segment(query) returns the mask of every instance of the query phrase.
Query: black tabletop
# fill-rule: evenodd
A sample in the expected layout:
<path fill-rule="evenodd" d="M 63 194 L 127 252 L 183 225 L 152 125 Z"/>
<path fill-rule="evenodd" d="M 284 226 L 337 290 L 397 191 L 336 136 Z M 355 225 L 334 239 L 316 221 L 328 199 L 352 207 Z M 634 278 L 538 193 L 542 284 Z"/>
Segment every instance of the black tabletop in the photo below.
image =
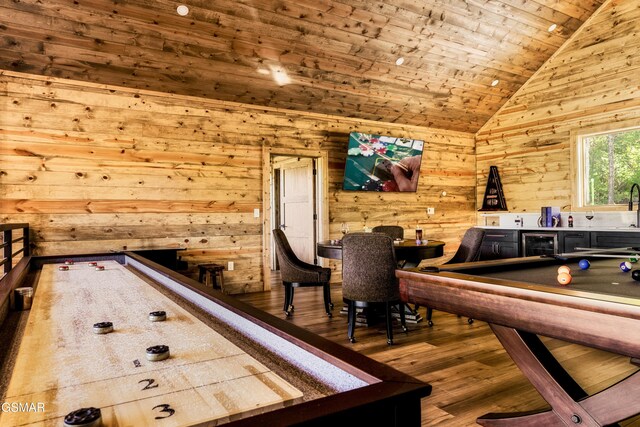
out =
<path fill-rule="evenodd" d="M 445 242 L 437 240 L 422 241 L 419 245 L 415 240 L 406 240 L 393 242 L 397 260 L 417 261 L 419 263 L 422 259 L 435 258 L 443 255 Z M 325 258 L 338 259 L 342 259 L 342 245 L 340 240 L 327 240 L 318 242 L 317 247 L 318 256 Z"/>

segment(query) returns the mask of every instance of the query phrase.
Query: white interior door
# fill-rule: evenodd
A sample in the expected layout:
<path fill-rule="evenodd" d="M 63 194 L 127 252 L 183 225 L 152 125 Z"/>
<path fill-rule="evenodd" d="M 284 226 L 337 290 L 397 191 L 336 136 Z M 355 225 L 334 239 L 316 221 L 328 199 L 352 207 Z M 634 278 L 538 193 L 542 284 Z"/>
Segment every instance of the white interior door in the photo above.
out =
<path fill-rule="evenodd" d="M 314 260 L 314 247 L 315 243 L 314 232 L 314 195 L 313 158 L 292 158 L 280 164 L 280 210 L 281 228 L 284 232 L 294 252 L 303 261 L 313 264 Z"/>

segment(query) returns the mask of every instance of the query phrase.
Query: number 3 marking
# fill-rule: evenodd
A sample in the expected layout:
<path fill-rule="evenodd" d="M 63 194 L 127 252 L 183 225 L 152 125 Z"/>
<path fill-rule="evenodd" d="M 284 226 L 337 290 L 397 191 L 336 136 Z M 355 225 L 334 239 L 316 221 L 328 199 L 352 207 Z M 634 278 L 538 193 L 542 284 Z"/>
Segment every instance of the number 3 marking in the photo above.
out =
<path fill-rule="evenodd" d="M 165 412 L 169 414 L 165 416 L 156 416 L 155 419 L 162 419 L 167 418 L 171 416 L 175 413 L 175 410 L 170 407 L 170 405 L 166 404 L 162 404 L 155 406 L 151 409 L 162 408 L 159 412 L 161 413 Z"/>
<path fill-rule="evenodd" d="M 153 379 L 144 379 L 137 382 L 140 383 L 147 382 L 147 384 L 142 390 L 142 391 L 147 390 L 154 388 L 156 388 L 160 385 L 156 384 L 154 386 L 155 380 Z"/>

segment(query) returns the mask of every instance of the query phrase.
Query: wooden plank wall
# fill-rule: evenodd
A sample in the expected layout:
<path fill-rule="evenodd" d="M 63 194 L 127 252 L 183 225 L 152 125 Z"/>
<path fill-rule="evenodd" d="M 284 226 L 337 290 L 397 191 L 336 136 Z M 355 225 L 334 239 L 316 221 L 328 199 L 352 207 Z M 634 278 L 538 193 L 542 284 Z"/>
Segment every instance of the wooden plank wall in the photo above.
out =
<path fill-rule="evenodd" d="M 478 202 L 482 202 L 490 164 L 498 166 L 509 210 L 519 212 L 539 212 L 540 206 L 560 206 L 566 211 L 576 209 L 572 204 L 572 185 L 570 133 L 591 126 L 609 125 L 622 127 L 640 125 L 640 91 L 638 76 L 640 72 L 640 9 L 636 0 L 607 1 L 585 24 L 516 94 L 477 134 Z"/>
<path fill-rule="evenodd" d="M 67 80 L 5 71 L 0 73 L 0 217 L 3 222 L 30 222 L 35 254 L 85 253 L 127 249 L 180 247 L 194 277 L 197 263 L 235 261 L 235 271 L 225 271 L 225 285 L 233 294 L 262 290 L 262 219 L 253 218 L 253 208 L 262 208 L 261 154 L 263 146 L 329 151 L 329 209 L 331 238 L 339 238 L 341 222 L 348 222 L 352 231 L 381 224 L 399 224 L 412 230 L 420 223 L 428 237 L 446 241 L 448 254 L 454 252 L 465 229 L 475 222 L 475 148 L 472 134 L 304 113 Z M 425 153 L 418 193 L 381 194 L 341 191 L 348 135 L 351 130 L 425 139 Z M 427 217 L 426 207 L 434 205 L 437 214 Z"/>

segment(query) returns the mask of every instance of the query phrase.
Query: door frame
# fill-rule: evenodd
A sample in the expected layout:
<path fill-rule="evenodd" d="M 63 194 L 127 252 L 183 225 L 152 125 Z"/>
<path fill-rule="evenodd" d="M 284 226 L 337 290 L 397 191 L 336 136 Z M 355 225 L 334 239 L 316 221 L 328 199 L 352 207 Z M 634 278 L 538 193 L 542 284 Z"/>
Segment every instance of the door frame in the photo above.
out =
<path fill-rule="evenodd" d="M 271 257 L 274 250 L 271 232 L 273 228 L 272 220 L 273 186 L 271 168 L 271 158 L 275 156 L 308 157 L 316 160 L 316 198 L 318 219 L 317 224 L 317 240 L 328 240 L 329 232 L 328 187 L 328 151 L 303 149 L 280 148 L 263 146 L 262 157 L 263 196 L 262 200 L 263 210 L 263 237 L 262 241 L 263 253 L 262 265 L 263 291 L 271 290 Z"/>

